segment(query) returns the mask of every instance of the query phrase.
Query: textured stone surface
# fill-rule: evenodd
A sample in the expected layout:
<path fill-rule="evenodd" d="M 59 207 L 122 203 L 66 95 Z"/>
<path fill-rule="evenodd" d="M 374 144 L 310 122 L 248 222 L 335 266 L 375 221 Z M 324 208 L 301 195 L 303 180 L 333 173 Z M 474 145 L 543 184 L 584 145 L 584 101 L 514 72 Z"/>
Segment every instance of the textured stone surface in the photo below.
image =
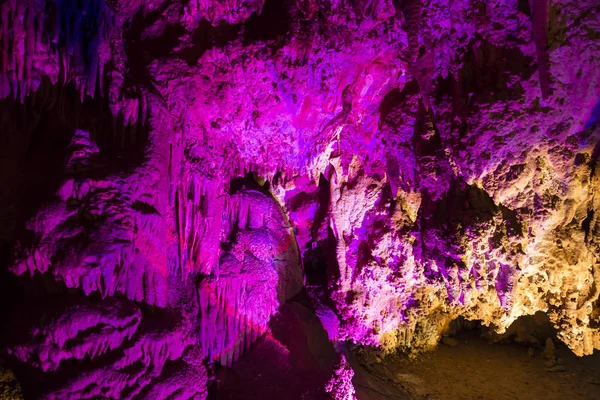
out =
<path fill-rule="evenodd" d="M 24 297 L 23 315 L 30 315 L 8 350 L 30 381 L 22 385 L 37 397 L 202 398 L 206 395 L 206 361 L 232 365 L 264 333 L 280 307 L 306 286 L 314 309 L 331 340 L 417 351 L 435 346 L 452 320 L 462 316 L 503 332 L 520 316 L 545 311 L 561 339 L 579 356 L 600 348 L 599 152 L 600 12 L 595 1 L 293 0 L 155 0 L 5 0 L 0 5 L 0 96 L 2 104 L 0 146 L 0 235 L 4 265 L 21 285 L 6 291 Z M 43 316 L 35 308 L 46 300 L 55 306 Z M 36 384 L 55 373 L 62 377 L 46 387 Z M 70 366 L 75 360 L 87 366 L 80 371 Z"/>
<path fill-rule="evenodd" d="M 341 400 L 356 400 L 355 391 L 352 383 L 352 379 L 354 372 L 350 366 L 344 355 L 342 355 L 339 362 L 334 369 L 334 374 L 330 380 L 325 386 L 325 390 L 330 394 L 332 399 Z"/>

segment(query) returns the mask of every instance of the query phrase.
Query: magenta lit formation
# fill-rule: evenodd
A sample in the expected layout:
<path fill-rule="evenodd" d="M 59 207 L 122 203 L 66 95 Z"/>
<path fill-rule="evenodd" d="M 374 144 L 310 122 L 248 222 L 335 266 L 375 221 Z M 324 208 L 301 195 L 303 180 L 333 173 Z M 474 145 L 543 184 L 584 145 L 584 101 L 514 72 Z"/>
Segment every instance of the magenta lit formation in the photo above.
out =
<path fill-rule="evenodd" d="M 475 320 L 493 338 L 545 345 L 545 337 L 515 322 L 543 312 L 555 342 L 580 358 L 600 349 L 600 8 L 593 0 L 4 0 L 0 2 L 0 258 L 4 331 L 0 367 L 21 387 L 11 399 L 258 399 L 348 400 L 419 399 L 404 384 L 387 393 L 369 380 L 373 371 L 360 360 L 374 356 L 374 369 L 394 353 L 420 358 L 442 343 L 454 348 L 454 333 Z"/>

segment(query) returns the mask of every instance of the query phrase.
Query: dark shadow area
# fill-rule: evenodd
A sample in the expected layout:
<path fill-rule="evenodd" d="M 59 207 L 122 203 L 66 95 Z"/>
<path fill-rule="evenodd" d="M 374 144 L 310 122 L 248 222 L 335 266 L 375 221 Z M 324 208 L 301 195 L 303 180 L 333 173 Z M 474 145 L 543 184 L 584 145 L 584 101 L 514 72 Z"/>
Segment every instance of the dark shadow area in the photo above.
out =
<path fill-rule="evenodd" d="M 123 38 L 128 66 L 127 70 L 129 74 L 125 80 L 129 86 L 134 86 L 138 85 L 149 90 L 153 90 L 153 79 L 148 71 L 147 67 L 152 61 L 168 57 L 179 43 L 179 39 L 185 34 L 185 29 L 180 25 L 171 23 L 165 20 L 163 15 L 170 3 L 166 1 L 163 5 L 153 12 L 147 13 L 143 10 L 138 11 L 133 18 L 130 26 L 123 32 Z M 154 31 L 147 32 L 147 27 L 157 26 Z"/>
<path fill-rule="evenodd" d="M 192 46 L 184 48 L 179 54 L 189 65 L 195 65 L 198 59 L 203 55 L 205 51 L 215 47 L 221 47 L 238 38 L 242 24 L 231 25 L 227 24 L 221 24 L 218 26 L 213 26 L 206 20 L 202 18 L 192 35 Z"/>
<path fill-rule="evenodd" d="M 590 165 L 591 171 L 590 176 L 593 177 L 595 176 L 597 168 L 599 167 L 600 153 L 600 141 L 597 141 L 599 142 L 595 145 L 590 161 Z"/>
<path fill-rule="evenodd" d="M 230 195 L 237 193 L 242 190 L 253 190 L 258 191 L 271 197 L 273 196 L 270 192 L 270 185 L 269 181 L 265 181 L 261 184 L 259 181 L 260 179 L 258 175 L 254 172 L 248 172 L 243 177 L 239 177 L 233 178 L 230 182 L 229 191 Z"/>
<path fill-rule="evenodd" d="M 446 224 L 453 226 L 457 229 L 461 228 L 465 230 L 475 224 L 491 221 L 497 209 L 491 197 L 482 189 L 474 185 L 469 185 L 460 181 L 454 181 L 450 186 L 449 190 L 443 198 L 435 202 L 430 200 L 424 199 L 422 208 L 425 212 L 429 211 L 431 216 L 427 219 L 432 225 L 427 227 L 435 228 L 439 228 Z"/>
<path fill-rule="evenodd" d="M 520 84 L 509 85 L 510 75 L 518 76 L 523 81 L 527 81 L 535 70 L 533 66 L 533 59 L 524 55 L 518 47 L 498 47 L 483 40 L 471 43 L 463 61 L 463 66 L 459 72 L 458 86 L 461 98 L 468 99 L 470 93 L 474 94 L 469 101 L 465 103 L 469 106 L 478 103 L 486 104 L 500 101 L 515 100 L 522 96 L 524 92 Z"/>
<path fill-rule="evenodd" d="M 450 336 L 455 336 L 467 333 L 475 334 L 492 342 L 503 343 L 516 343 L 528 346 L 543 346 L 548 338 L 558 342 L 556 330 L 548 317 L 546 313 L 540 311 L 532 315 L 525 315 L 518 318 L 501 334 L 496 333 L 493 326 L 486 326 L 477 320 L 468 320 L 462 317 L 459 317 L 451 322 L 448 327 L 445 335 Z"/>
<path fill-rule="evenodd" d="M 71 54 L 76 73 L 80 76 L 88 76 L 88 83 L 95 83 L 98 70 L 99 46 L 104 36 L 108 35 L 107 29 L 111 24 L 111 19 L 115 16 L 106 8 L 104 0 L 89 1 L 67 0 L 47 2 L 45 14 L 47 17 L 44 21 L 41 34 L 48 46 L 67 50 Z"/>
<path fill-rule="evenodd" d="M 522 12 L 523 14 L 527 16 L 531 16 L 531 12 L 530 1 L 528 0 L 518 0 L 517 7 L 518 11 Z"/>
<path fill-rule="evenodd" d="M 67 178 L 82 179 L 101 179 L 113 174 L 127 175 L 146 161 L 146 149 L 148 142 L 148 128 L 145 124 L 146 116 L 140 111 L 136 124 L 124 126 L 122 116 L 113 117 L 109 109 L 108 99 L 85 97 L 81 103 L 77 89 L 71 85 L 65 87 L 52 84 L 46 79 L 38 91 L 28 97 L 24 106 L 15 106 L 17 110 L 22 108 L 22 113 L 17 113 L 15 129 L 3 133 L 6 135 L 25 136 L 25 142 L 17 145 L 14 149 L 7 148 L 5 156 L 11 166 L 0 172 L 3 181 L 9 181 L 13 184 L 4 189 L 15 191 L 11 196 L 18 210 L 14 219 L 14 236 L 24 245 L 30 244 L 33 238 L 24 226 L 34 216 L 42 206 L 58 200 L 57 191 Z M 86 163 L 70 169 L 65 168 L 72 150 L 71 143 L 75 129 L 89 132 L 90 144 L 97 146 L 98 151 L 90 156 Z M 36 122 L 33 124 L 24 124 L 22 119 Z M 40 102 L 40 98 L 44 98 L 46 102 Z"/>
<path fill-rule="evenodd" d="M 388 92 L 382 100 L 379 107 L 380 120 L 383 122 L 389 116 L 390 112 L 394 110 L 402 101 L 404 97 L 399 89 L 395 88 Z M 387 122 L 393 122 L 392 120 Z"/>
<path fill-rule="evenodd" d="M 68 150 L 72 135 L 72 131 L 65 126 L 62 122 L 46 112 L 40 119 L 37 126 L 29 136 L 29 146 L 26 153 L 20 180 L 21 184 L 20 203 L 21 214 L 18 226 L 22 225 L 36 214 L 41 204 L 48 203 L 55 198 L 56 192 L 65 179 L 65 164 L 67 160 Z"/>
<path fill-rule="evenodd" d="M 287 0 L 266 0 L 264 5 L 260 14 L 254 13 L 244 22 L 244 42 L 245 44 L 257 41 L 264 41 L 277 40 L 285 36 L 289 30 L 291 22 L 289 13 Z"/>
<path fill-rule="evenodd" d="M 47 323 L 61 319 L 65 322 L 64 317 L 68 312 L 77 315 L 76 308 L 101 308 L 108 303 L 110 308 L 120 303 L 124 308 L 120 316 L 125 317 L 124 310 L 129 311 L 133 314 L 138 307 L 141 311 L 141 319 L 131 339 L 124 339 L 123 344 L 116 349 L 106 351 L 91 358 L 89 354 L 80 359 L 73 357 L 61 360 L 58 369 L 44 372 L 30 363 L 24 363 L 14 357 L 8 358 L 4 363 L 14 372 L 23 389 L 25 399 L 38 399 L 48 392 L 68 386 L 71 380 L 89 372 L 100 370 L 108 366 L 114 366 L 126 358 L 124 350 L 134 345 L 144 334 L 174 330 L 178 323 L 178 317 L 173 311 L 131 301 L 119 296 L 103 300 L 96 292 L 86 296 L 81 289 L 64 291 L 41 296 L 14 310 L 11 329 L 4 342 L 8 346 L 15 344 L 22 344 L 38 340 L 45 335 L 51 335 L 43 329 L 34 337 L 32 332 L 40 327 L 53 327 Z M 61 348 L 72 348 L 86 341 L 93 341 L 97 335 L 115 328 L 111 325 L 100 321 L 85 330 L 79 331 L 77 336 L 66 341 Z M 122 369 L 132 374 L 146 367 L 142 362 L 136 361 Z M 137 388 L 128 385 L 122 392 L 123 396 Z M 56 331 L 56 335 L 64 335 L 64 332 Z M 34 357 L 31 361 L 39 361 Z"/>
<path fill-rule="evenodd" d="M 585 241 L 587 242 L 590 238 L 593 233 L 591 228 L 591 223 L 594 219 L 594 215 L 595 213 L 593 209 L 589 209 L 586 217 L 582 222 L 581 228 L 585 233 Z"/>
<path fill-rule="evenodd" d="M 468 185 L 461 181 L 453 181 L 444 197 L 436 201 L 432 201 L 428 196 L 424 196 L 421 205 L 417 219 L 420 223 L 418 227 L 425 239 L 429 232 L 449 238 L 452 243 L 459 243 L 459 239 L 469 230 L 483 223 L 491 221 L 497 209 L 493 201 L 485 191 L 475 186 Z M 443 253 L 436 247 L 430 245 L 429 240 L 421 242 L 422 250 L 422 260 L 437 259 L 439 265 L 450 266 L 454 263 L 463 264 L 455 255 Z M 426 274 L 432 279 L 439 279 L 438 272 L 428 270 Z"/>
<path fill-rule="evenodd" d="M 419 247 L 421 261 L 426 262 L 430 260 L 437 260 L 438 270 L 426 267 L 426 276 L 433 281 L 443 280 L 446 276 L 448 270 L 456 265 L 460 269 L 465 268 L 464 262 L 461 258 L 461 252 L 464 247 L 460 240 L 471 232 L 476 232 L 493 222 L 495 215 L 500 212 L 504 220 L 501 225 L 497 225 L 493 235 L 489 241 L 490 246 L 496 248 L 502 246 L 502 241 L 505 236 L 522 236 L 522 221 L 515 212 L 501 205 L 497 206 L 486 191 L 476 185 L 469 185 L 464 181 L 456 179 L 451 182 L 448 190 L 441 199 L 433 202 L 428 195 L 423 197 L 417 218 L 419 222 L 416 226 L 422 239 L 414 244 Z M 434 241 L 439 237 L 445 237 L 450 244 L 445 249 Z M 503 282 L 504 275 L 500 274 L 496 282 Z"/>
<path fill-rule="evenodd" d="M 394 89 L 387 94 L 382 101 L 379 108 L 381 122 L 396 123 L 399 116 L 406 112 L 406 105 L 412 98 L 420 93 L 419 87 L 417 81 L 413 79 L 404 86 L 402 90 Z"/>
<path fill-rule="evenodd" d="M 590 328 L 595 329 L 599 329 L 600 327 L 600 298 L 593 304 L 592 308 L 592 312 L 590 315 Z"/>
<path fill-rule="evenodd" d="M 274 51 L 280 47 L 290 28 L 291 20 L 286 0 L 267 0 L 260 13 L 254 12 L 244 23 L 236 24 L 219 23 L 216 27 L 204 18 L 200 21 L 191 36 L 191 45 L 176 53 L 190 65 L 195 65 L 200 57 L 208 50 L 215 47 L 222 47 L 240 38 L 245 46 L 257 41 L 275 41 Z"/>
<path fill-rule="evenodd" d="M 2 306 L 0 309 L 0 321 L 2 321 L 2 333 L 0 337 L 4 337 L 4 331 L 11 329 L 11 324 L 7 323 L 10 314 L 18 304 L 23 304 L 25 297 L 25 291 L 19 280 L 12 272 L 7 269 L 11 258 L 11 243 L 7 242 L 0 243 L 0 299 Z"/>
<path fill-rule="evenodd" d="M 461 95 L 460 89 L 458 83 L 452 74 L 450 74 L 445 78 L 438 76 L 435 82 L 434 101 L 437 105 L 449 100 L 452 102 L 451 130 L 458 132 L 461 139 L 466 137 L 468 130 L 468 118 L 469 110 L 467 106 L 470 99 Z M 455 146 L 459 145 L 461 143 L 456 143 Z"/>
<path fill-rule="evenodd" d="M 0 100 L 2 115 L 0 139 L 0 183 L 2 187 L 0 198 L 0 297 L 2 304 L 0 317 L 3 322 L 2 337 L 18 331 L 15 323 L 28 318 L 28 313 L 33 313 L 43 319 L 48 317 L 35 314 L 56 296 L 79 297 L 77 290 L 67 289 L 64 284 L 48 274 L 35 273 L 32 277 L 27 273 L 17 278 L 8 268 L 13 262 L 17 240 L 21 248 L 26 248 L 37 240 L 33 232 L 27 229 L 27 224 L 44 206 L 60 201 L 56 192 L 67 179 L 101 179 L 112 174 L 127 175 L 145 161 L 148 136 L 145 115 L 138 115 L 138 123 L 133 126 L 123 126 L 122 117 L 114 118 L 109 109 L 108 99 L 85 97 L 81 102 L 79 91 L 73 85 L 63 86 L 44 79 L 38 90 L 25 98 L 23 103 L 7 99 Z M 65 168 L 72 150 L 72 141 L 75 130 L 89 131 L 89 141 L 98 148 L 94 159 L 84 168 Z M 52 374 L 42 374 L 36 369 L 20 365 L 18 373 L 26 393 L 26 398 L 37 398 L 36 388 L 53 384 L 60 379 Z"/>
<path fill-rule="evenodd" d="M 330 199 L 330 183 L 322 173 L 319 178 L 318 189 L 318 208 L 311 229 L 311 240 L 304 254 L 303 262 L 308 285 L 322 286 L 326 290 L 328 278 L 328 274 L 333 275 L 334 271 L 338 270 L 336 254 L 336 241 L 331 228 L 327 225 L 327 235 L 325 239 L 321 239 L 319 232 L 326 223 L 326 219 L 329 213 Z"/>
<path fill-rule="evenodd" d="M 215 26 L 205 19 L 201 19 L 191 35 L 190 45 L 176 53 L 191 66 L 195 65 L 200 57 L 209 49 L 222 47 L 240 38 L 245 46 L 257 41 L 276 42 L 272 45 L 268 45 L 274 50 L 280 48 L 288 33 L 291 25 L 291 19 L 287 0 L 267 0 L 259 13 L 254 12 L 244 23 L 234 24 L 220 23 Z M 162 58 L 168 55 L 171 49 L 175 47 L 184 33 L 183 28 L 179 26 L 168 25 L 166 29 L 152 39 L 140 40 L 143 29 L 147 24 L 149 18 L 154 18 L 149 22 L 154 22 L 159 16 L 156 12 L 144 17 L 140 12 L 136 17 L 126 39 L 130 45 L 128 53 L 130 60 L 136 60 L 135 69 L 135 74 L 147 84 L 150 78 L 145 67 L 153 60 Z M 150 52 L 144 52 L 140 49 L 155 48 Z"/>
<path fill-rule="evenodd" d="M 150 204 L 146 202 L 138 200 L 136 200 L 131 204 L 131 208 L 134 210 L 138 211 L 143 214 L 151 214 L 160 215 L 160 214 L 153 205 Z"/>
<path fill-rule="evenodd" d="M 317 400 L 325 400 L 330 399 L 323 387 L 332 373 L 333 364 L 337 361 L 337 354 L 313 308 L 307 295 L 304 291 L 282 306 L 278 314 L 272 317 L 269 324 L 272 332 L 266 334 L 253 344 L 249 351 L 232 366 L 216 368 L 216 381 L 209 389 L 209 399 L 252 400 L 306 399 Z"/>

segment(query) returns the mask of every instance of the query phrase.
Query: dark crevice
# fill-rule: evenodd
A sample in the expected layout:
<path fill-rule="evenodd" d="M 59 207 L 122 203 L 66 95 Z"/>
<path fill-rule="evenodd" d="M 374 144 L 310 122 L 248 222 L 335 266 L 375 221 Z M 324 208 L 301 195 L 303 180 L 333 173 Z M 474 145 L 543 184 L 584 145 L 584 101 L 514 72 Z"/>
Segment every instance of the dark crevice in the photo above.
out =
<path fill-rule="evenodd" d="M 23 304 L 25 297 L 25 291 L 19 280 L 8 268 L 11 252 L 10 243 L 0 243 L 0 299 L 2 306 L 0 309 L 0 321 L 9 321 L 8 317 L 14 308 Z M 12 330 L 12 324 L 3 324 L 0 334 L 0 337 L 4 337 L 6 333 L 5 330 Z M 1 343 L 6 343 L 3 339 Z"/>
<path fill-rule="evenodd" d="M 336 256 L 336 240 L 332 229 L 328 225 L 327 230 L 327 236 L 324 238 L 312 243 L 311 247 L 305 252 L 303 261 L 305 270 L 306 279 L 309 286 L 318 286 L 327 291 L 327 282 L 334 282 L 340 277 L 339 268 Z"/>
<path fill-rule="evenodd" d="M 473 95 L 468 106 L 477 103 L 484 104 L 501 101 L 515 100 L 521 97 L 523 93 L 522 85 L 509 85 L 511 75 L 518 76 L 521 81 L 527 81 L 534 71 L 532 58 L 525 56 L 518 47 L 498 47 L 485 41 L 473 41 L 463 59 L 463 65 L 458 75 L 459 92 L 463 99 L 468 99 L 471 92 Z"/>
<path fill-rule="evenodd" d="M 229 190 L 230 196 L 243 190 L 254 190 L 262 193 L 272 197 L 270 190 L 270 185 L 269 181 L 265 181 L 263 184 L 259 183 L 259 177 L 256 173 L 252 172 L 248 172 L 242 177 L 237 177 L 230 180 Z"/>
<path fill-rule="evenodd" d="M 530 0 L 518 0 L 517 7 L 518 11 L 519 11 L 525 15 L 527 16 L 531 16 Z"/>
<path fill-rule="evenodd" d="M 549 63 L 547 50 L 548 36 L 547 32 L 548 18 L 548 13 L 549 1 L 545 0 L 533 0 L 532 4 L 533 8 L 532 23 L 533 38 L 535 43 L 540 86 L 542 97 L 546 99 L 551 95 L 550 84 Z"/>
<path fill-rule="evenodd" d="M 315 219 L 313 226 L 313 230 L 311 233 L 313 238 L 316 238 L 318 234 L 317 230 L 319 229 L 325 221 L 329 213 L 330 200 L 331 194 L 331 188 L 330 181 L 321 173 L 319 178 L 318 189 L 319 187 L 318 195 L 319 203 L 319 207 Z"/>
<path fill-rule="evenodd" d="M 391 90 L 384 98 L 381 103 L 379 108 L 380 116 L 380 121 L 385 122 L 394 123 L 394 116 L 399 112 L 401 112 L 403 107 L 407 105 L 412 97 L 417 96 L 420 92 L 419 86 L 416 80 L 413 79 L 406 84 L 401 91 L 397 89 Z"/>
<path fill-rule="evenodd" d="M 548 338 L 556 340 L 557 335 L 554 327 L 548 316 L 545 312 L 539 311 L 532 315 L 523 315 L 519 317 L 501 334 L 496 333 L 495 329 L 496 327 L 492 325 L 488 326 L 483 325 L 480 320 L 468 320 L 461 316 L 451 321 L 446 330 L 445 334 L 451 336 L 461 335 L 470 332 L 478 333 L 482 337 L 486 338 L 493 342 L 513 343 L 518 343 L 526 345 L 538 345 L 543 346 Z"/>
<path fill-rule="evenodd" d="M 29 140 L 29 146 L 25 158 L 23 171 L 21 176 L 20 205 L 20 216 L 17 225 L 24 226 L 27 221 L 37 213 L 41 205 L 49 202 L 55 198 L 55 194 L 65 177 L 65 164 L 72 132 L 56 119 L 45 114 L 41 119 L 37 128 L 33 130 Z"/>
<path fill-rule="evenodd" d="M 593 303 L 592 307 L 592 311 L 590 315 L 590 323 L 589 327 L 592 329 L 600 329 L 600 298 Z"/>
<path fill-rule="evenodd" d="M 494 215 L 499 211 L 489 194 L 482 189 L 474 185 L 469 185 L 461 180 L 452 180 L 449 189 L 442 198 L 433 202 L 428 196 L 424 196 L 421 205 L 418 216 L 419 224 L 416 228 L 421 236 L 422 240 L 414 244 L 419 245 L 420 259 L 425 260 L 437 260 L 438 269 L 426 268 L 425 275 L 430 279 L 436 281 L 446 277 L 447 270 L 455 265 L 461 268 L 465 267 L 464 262 L 456 253 L 445 250 L 431 243 L 427 239 L 431 233 L 447 239 L 450 245 L 456 248 L 462 248 L 461 239 L 471 230 L 478 230 L 484 224 L 493 222 Z M 496 246 L 504 235 L 502 229 L 497 229 L 492 241 Z"/>
<path fill-rule="evenodd" d="M 600 161 L 600 139 L 596 144 L 592 153 L 590 161 L 590 169 L 591 171 L 589 176 L 594 177 L 596 173 L 596 170 Z"/>
<path fill-rule="evenodd" d="M 267 0 L 259 13 L 255 12 L 242 24 L 228 24 L 223 22 L 215 26 L 205 19 L 201 20 L 191 36 L 191 45 L 178 52 L 178 55 L 190 65 L 195 65 L 200 57 L 208 50 L 214 47 L 224 47 L 228 43 L 241 39 L 245 46 L 257 41 L 274 42 L 272 49 L 276 50 L 283 44 L 290 29 L 291 21 L 287 0 Z"/>
<path fill-rule="evenodd" d="M 231 25 L 227 24 L 221 24 L 218 26 L 213 26 L 206 20 L 204 19 L 199 22 L 198 26 L 193 32 L 191 41 L 192 45 L 184 49 L 178 53 L 189 65 L 195 65 L 204 52 L 214 47 L 222 47 L 238 38 L 242 25 L 240 24 Z"/>
<path fill-rule="evenodd" d="M 591 230 L 591 222 L 593 221 L 594 217 L 594 209 L 589 209 L 586 218 L 583 220 L 582 225 L 582 230 L 584 231 L 585 235 L 585 241 L 588 242 L 591 236 L 592 238 L 593 236 Z"/>
<path fill-rule="evenodd" d="M 244 43 L 246 44 L 257 41 L 267 41 L 280 40 L 284 39 L 290 28 L 291 20 L 288 8 L 288 2 L 285 0 L 266 0 L 264 5 L 260 14 L 254 13 L 244 22 Z"/>
<path fill-rule="evenodd" d="M 459 86 L 453 75 L 450 74 L 445 78 L 438 76 L 435 88 L 435 103 L 438 105 L 446 101 L 450 101 L 452 104 L 452 110 L 451 127 L 453 131 L 458 131 L 461 139 L 467 137 L 468 127 L 468 108 L 467 106 L 468 98 L 461 96 Z"/>
<path fill-rule="evenodd" d="M 120 298 L 119 302 L 141 309 L 142 317 L 136 330 L 131 339 L 125 339 L 120 347 L 107 351 L 92 358 L 87 355 L 80 360 L 74 357 L 61 360 L 59 368 L 54 371 L 41 372 L 41 369 L 22 362 L 14 358 L 9 358 L 7 366 L 12 369 L 23 387 L 25 399 L 35 399 L 40 398 L 42 394 L 65 387 L 73 378 L 89 372 L 101 370 L 108 365 L 115 365 L 125 358 L 125 350 L 131 346 L 143 336 L 148 333 L 163 331 L 167 332 L 172 331 L 179 322 L 178 318 L 173 311 Z M 16 311 L 20 317 L 11 320 L 18 322 L 17 326 L 13 326 L 11 332 L 14 338 L 10 343 L 23 343 L 23 337 L 30 337 L 30 328 L 62 317 L 66 309 L 81 306 L 99 306 L 106 301 L 96 293 L 86 296 L 80 289 L 41 298 L 35 303 L 30 304 L 22 311 Z M 70 339 L 70 343 L 75 343 L 90 333 L 104 328 L 101 323 L 84 331 L 80 331 L 75 338 Z M 121 371 L 138 371 L 147 366 L 139 360 L 129 365 L 122 367 Z M 68 348 L 69 344 L 65 343 L 64 348 Z M 124 397 L 126 388 L 122 393 Z M 119 328 L 125 329 L 125 326 Z"/>
<path fill-rule="evenodd" d="M 156 208 L 150 204 L 146 202 L 138 200 L 137 200 L 132 203 L 131 208 L 143 214 L 149 214 L 160 215 L 160 214 Z"/>
<path fill-rule="evenodd" d="M 477 223 L 482 223 L 492 221 L 497 208 L 489 194 L 482 189 L 475 185 L 469 185 L 464 182 L 458 181 L 454 181 L 451 185 L 449 190 L 444 198 L 432 204 L 430 208 L 433 212 L 433 220 L 438 227 L 449 223 L 454 224 L 458 224 L 464 228 L 470 227 Z"/>
<path fill-rule="evenodd" d="M 321 173 L 318 186 L 319 186 L 318 197 L 319 205 L 311 229 L 311 240 L 304 254 L 303 262 L 308 285 L 317 285 L 322 286 L 326 285 L 329 266 L 335 259 L 335 241 L 329 228 L 326 235 L 323 239 L 321 232 L 324 228 L 329 211 L 330 201 L 330 183 Z"/>
<path fill-rule="evenodd" d="M 126 56 L 128 76 L 125 81 L 131 86 L 137 85 L 154 90 L 153 80 L 147 67 L 152 61 L 159 59 L 168 57 L 172 51 L 179 43 L 180 38 L 185 34 L 185 29 L 181 25 L 169 23 L 168 21 L 160 21 L 166 8 L 169 3 L 165 3 L 162 7 L 148 14 L 141 10 L 135 14 L 129 27 L 123 34 Z M 151 32 L 155 35 L 148 35 L 146 31 L 146 27 L 151 27 L 161 22 L 162 30 L 157 28 L 158 32 Z"/>
<path fill-rule="evenodd" d="M 416 117 L 414 129 L 414 134 L 412 138 L 412 143 L 418 164 L 422 164 L 422 161 L 428 162 L 430 157 L 441 157 L 442 143 L 441 136 L 435 124 L 431 109 L 427 112 L 422 101 L 419 101 L 419 105 Z"/>
<path fill-rule="evenodd" d="M 499 208 L 502 214 L 503 219 L 505 222 L 507 233 L 509 237 L 517 236 L 522 237 L 524 232 L 523 231 L 523 225 L 521 220 L 516 211 L 510 209 L 502 205 L 499 205 Z"/>
<path fill-rule="evenodd" d="M 381 102 L 379 108 L 380 119 L 383 123 L 386 119 L 395 108 L 403 101 L 404 97 L 399 89 L 395 88 L 388 93 L 386 95 Z"/>

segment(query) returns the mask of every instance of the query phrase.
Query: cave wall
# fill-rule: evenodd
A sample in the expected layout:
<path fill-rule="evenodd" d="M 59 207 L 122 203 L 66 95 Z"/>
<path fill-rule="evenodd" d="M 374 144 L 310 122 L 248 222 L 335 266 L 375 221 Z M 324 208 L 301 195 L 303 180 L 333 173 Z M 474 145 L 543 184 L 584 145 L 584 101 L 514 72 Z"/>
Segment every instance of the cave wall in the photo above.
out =
<path fill-rule="evenodd" d="M 414 351 L 433 348 L 453 318 L 479 320 L 502 334 L 519 316 L 546 312 L 562 340 L 579 356 L 600 348 L 599 173 L 600 8 L 595 1 L 258 0 L 25 0 L 3 0 L 0 5 L 0 96 L 2 104 L 0 126 L 0 229 L 6 326 L 10 326 L 6 347 L 30 397 L 203 398 L 207 394 L 208 364 L 233 365 L 259 338 L 269 334 L 271 320 L 285 302 L 306 289 L 330 340 Z"/>

